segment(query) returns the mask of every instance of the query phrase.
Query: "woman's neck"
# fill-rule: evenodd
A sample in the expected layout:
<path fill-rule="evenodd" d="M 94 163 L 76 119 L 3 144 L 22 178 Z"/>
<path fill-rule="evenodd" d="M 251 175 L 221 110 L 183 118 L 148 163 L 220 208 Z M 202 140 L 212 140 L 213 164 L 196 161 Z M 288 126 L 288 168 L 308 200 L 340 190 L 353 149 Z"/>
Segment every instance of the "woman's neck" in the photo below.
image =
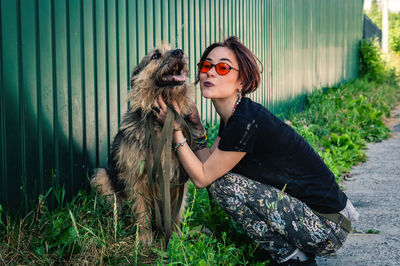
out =
<path fill-rule="evenodd" d="M 232 114 L 232 111 L 235 106 L 236 102 L 237 104 L 238 98 L 236 97 L 231 97 L 227 98 L 220 98 L 212 99 L 212 101 L 217 113 L 218 113 L 222 120 L 225 126 L 229 118 Z"/>

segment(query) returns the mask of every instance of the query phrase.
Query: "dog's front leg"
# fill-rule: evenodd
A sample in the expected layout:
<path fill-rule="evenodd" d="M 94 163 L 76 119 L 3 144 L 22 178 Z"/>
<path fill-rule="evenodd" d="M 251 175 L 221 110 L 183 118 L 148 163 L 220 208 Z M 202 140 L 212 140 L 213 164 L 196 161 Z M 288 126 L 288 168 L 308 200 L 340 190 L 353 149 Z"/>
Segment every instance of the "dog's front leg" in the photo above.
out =
<path fill-rule="evenodd" d="M 152 242 L 152 229 L 151 231 L 152 226 L 151 219 L 152 219 L 150 206 L 149 206 L 147 201 L 145 200 L 143 196 L 137 196 L 134 204 L 133 207 L 136 223 L 137 228 L 138 226 L 138 234 L 137 236 L 139 241 L 146 245 L 150 245 Z"/>
<path fill-rule="evenodd" d="M 140 180 L 134 187 L 133 199 L 134 203 L 132 207 L 135 218 L 136 225 L 138 228 L 138 237 L 137 235 L 139 241 L 146 245 L 150 245 L 152 242 L 152 219 L 151 210 L 153 202 L 152 195 L 150 188 L 147 182 L 147 178 L 145 177 Z"/>

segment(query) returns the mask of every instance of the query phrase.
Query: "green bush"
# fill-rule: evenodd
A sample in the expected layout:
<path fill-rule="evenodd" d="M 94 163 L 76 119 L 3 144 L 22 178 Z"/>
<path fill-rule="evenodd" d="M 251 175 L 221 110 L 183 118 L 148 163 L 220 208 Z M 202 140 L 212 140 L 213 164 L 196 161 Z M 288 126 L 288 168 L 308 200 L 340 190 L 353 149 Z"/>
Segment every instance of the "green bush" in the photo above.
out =
<path fill-rule="evenodd" d="M 380 50 L 379 45 L 377 41 L 361 40 L 359 47 L 359 75 L 364 77 L 371 81 L 384 82 L 389 74 L 384 61 L 382 58 L 382 54 Z"/>
<path fill-rule="evenodd" d="M 319 91 L 315 91 L 308 99 L 308 103 L 305 111 L 303 112 L 290 115 L 289 117 L 295 130 L 307 140 L 318 152 L 335 175 L 339 177 L 348 172 L 355 163 L 366 160 L 363 150 L 366 146 L 366 142 L 375 142 L 380 141 L 388 137 L 389 130 L 382 121 L 382 118 L 390 116 L 390 109 L 395 104 L 399 90 L 399 86 L 393 86 L 390 82 L 386 83 L 371 82 L 365 78 L 353 81 L 338 87 L 330 88 L 325 92 Z"/>

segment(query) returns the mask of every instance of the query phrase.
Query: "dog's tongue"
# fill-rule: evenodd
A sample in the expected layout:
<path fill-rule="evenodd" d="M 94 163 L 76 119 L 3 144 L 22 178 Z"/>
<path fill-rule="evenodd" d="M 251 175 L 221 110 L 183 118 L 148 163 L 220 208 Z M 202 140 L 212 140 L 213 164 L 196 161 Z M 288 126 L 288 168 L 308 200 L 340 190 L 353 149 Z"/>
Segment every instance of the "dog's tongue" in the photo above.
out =
<path fill-rule="evenodd" d="M 172 81 L 185 81 L 186 78 L 185 75 L 168 75 L 166 76 L 167 80 Z"/>

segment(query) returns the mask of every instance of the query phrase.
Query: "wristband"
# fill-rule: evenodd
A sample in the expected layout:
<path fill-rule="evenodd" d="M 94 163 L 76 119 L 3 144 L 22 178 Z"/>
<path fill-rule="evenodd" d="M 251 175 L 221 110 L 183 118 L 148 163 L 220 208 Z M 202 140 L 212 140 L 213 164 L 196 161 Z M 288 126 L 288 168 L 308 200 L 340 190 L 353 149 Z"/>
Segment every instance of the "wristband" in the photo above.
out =
<path fill-rule="evenodd" d="M 207 138 L 208 140 L 206 133 L 204 133 L 201 135 L 196 137 L 195 135 L 194 138 L 194 142 L 199 145 L 202 144 L 207 143 Z"/>
<path fill-rule="evenodd" d="M 196 145 L 197 145 L 196 150 L 201 150 L 209 146 L 208 145 L 207 138 L 208 140 L 206 133 L 201 134 L 203 135 L 198 136 L 194 136 L 194 140 L 193 140 Z"/>
<path fill-rule="evenodd" d="M 198 136 L 194 135 L 193 136 L 194 139 L 205 138 L 207 138 L 206 132 L 204 132 L 204 133 Z"/>
<path fill-rule="evenodd" d="M 184 139 L 175 145 L 174 150 L 175 151 L 176 151 L 181 147 L 182 147 L 187 140 L 185 137 Z"/>

